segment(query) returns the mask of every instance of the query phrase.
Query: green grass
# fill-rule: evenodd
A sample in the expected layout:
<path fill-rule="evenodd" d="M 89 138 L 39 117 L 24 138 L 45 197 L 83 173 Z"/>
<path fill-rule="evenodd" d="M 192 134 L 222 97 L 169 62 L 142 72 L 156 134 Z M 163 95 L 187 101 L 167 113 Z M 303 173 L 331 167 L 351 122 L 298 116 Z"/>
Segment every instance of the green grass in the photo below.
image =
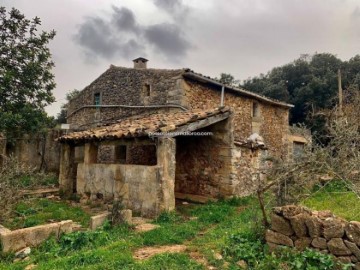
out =
<path fill-rule="evenodd" d="M 43 224 L 49 223 L 50 220 L 56 221 L 67 220 L 72 220 L 80 223 L 86 227 L 89 225 L 90 216 L 86 213 L 80 208 L 71 206 L 64 202 L 53 201 L 48 199 L 30 199 L 19 203 L 15 206 L 13 217 L 3 224 L 6 227 L 10 229 L 16 229 L 30 227 Z"/>
<path fill-rule="evenodd" d="M 12 263 L 13 255 L 0 256 L 0 270 L 12 270 L 23 269 L 27 265 L 33 263 L 37 265 L 37 270 L 68 269 L 97 269 L 108 270 L 122 269 L 126 270 L 191 269 L 205 269 L 205 267 L 192 259 L 189 254 L 194 251 L 205 257 L 209 264 L 221 269 L 240 269 L 236 262 L 245 259 L 250 269 L 267 269 L 271 270 L 280 269 L 284 263 L 290 267 L 286 269 L 332 269 L 333 263 L 329 256 L 311 251 L 303 253 L 297 253 L 287 249 L 279 255 L 268 254 L 262 238 L 263 232 L 261 225 L 260 213 L 256 199 L 249 197 L 242 199 L 236 199 L 201 205 L 181 205 L 177 212 L 162 213 L 154 222 L 162 227 L 152 231 L 140 233 L 134 231 L 131 227 L 124 225 L 112 228 L 108 225 L 95 231 L 77 232 L 62 236 L 58 241 L 52 238 L 33 250 L 29 261 Z M 184 244 L 189 248 L 185 252 L 173 254 L 163 253 L 142 261 L 135 260 L 132 255 L 135 250 L 144 246 L 165 245 Z M 216 253 L 223 255 L 221 259 L 217 258 Z M 310 268 L 315 264 L 320 268 Z"/>
<path fill-rule="evenodd" d="M 356 194 L 347 189 L 341 182 L 337 181 L 333 181 L 324 188 L 319 189 L 317 186 L 314 191 L 308 198 L 301 202 L 301 204 L 315 210 L 330 210 L 336 215 L 350 221 L 360 221 L 360 199 L 356 195 Z"/>
<path fill-rule="evenodd" d="M 35 186 L 37 187 L 42 186 L 57 186 L 58 184 L 58 177 L 54 174 L 48 174 L 39 172 L 34 174 L 26 175 L 28 174 L 22 175 L 19 179 L 19 184 L 20 184 L 22 188 L 31 188 Z"/>

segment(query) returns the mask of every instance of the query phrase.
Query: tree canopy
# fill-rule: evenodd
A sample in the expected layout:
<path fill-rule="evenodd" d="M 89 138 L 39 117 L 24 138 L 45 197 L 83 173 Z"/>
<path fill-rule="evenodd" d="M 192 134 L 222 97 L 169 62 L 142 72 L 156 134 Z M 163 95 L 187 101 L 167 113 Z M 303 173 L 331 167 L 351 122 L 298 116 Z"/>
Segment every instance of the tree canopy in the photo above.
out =
<path fill-rule="evenodd" d="M 56 124 L 61 124 L 66 123 L 67 114 L 67 110 L 68 110 L 67 106 L 70 100 L 78 96 L 81 91 L 76 89 L 72 90 L 70 90 L 66 95 L 66 104 L 62 104 L 60 112 L 57 115 L 55 120 Z"/>
<path fill-rule="evenodd" d="M 9 139 L 22 133 L 29 133 L 37 131 L 47 124 L 48 118 L 44 110 L 45 106 L 50 104 L 55 100 L 52 91 L 55 87 L 54 76 L 52 72 L 54 65 L 48 45 L 49 41 L 53 39 L 55 35 L 55 31 L 46 32 L 46 31 L 39 32 L 37 28 L 42 24 L 38 16 L 31 20 L 26 19 L 24 15 L 18 10 L 14 8 L 7 12 L 5 7 L 0 7 L 0 131 L 6 134 Z"/>
<path fill-rule="evenodd" d="M 334 55 L 327 53 L 317 53 L 313 55 L 303 55 L 291 63 L 285 65 L 280 67 L 276 67 L 266 74 L 251 78 L 245 81 L 241 86 L 248 90 L 290 103 L 296 106 L 291 110 L 290 123 L 305 123 L 314 130 L 320 130 L 323 124 L 321 119 L 315 117 L 308 117 L 314 113 L 324 109 L 332 109 L 337 103 L 338 88 L 337 75 L 338 69 L 341 69 L 342 77 L 342 89 L 359 89 L 360 83 L 360 55 L 356 55 L 348 61 L 343 61 Z"/>

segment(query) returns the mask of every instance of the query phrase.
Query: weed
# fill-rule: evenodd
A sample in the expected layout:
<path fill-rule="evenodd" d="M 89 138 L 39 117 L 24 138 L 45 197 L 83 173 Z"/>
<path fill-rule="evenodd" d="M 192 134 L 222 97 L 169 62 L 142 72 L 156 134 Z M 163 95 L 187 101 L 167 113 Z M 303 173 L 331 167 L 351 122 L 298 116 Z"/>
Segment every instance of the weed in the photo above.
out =
<path fill-rule="evenodd" d="M 260 240 L 256 239 L 250 234 L 239 233 L 237 234 L 233 234 L 229 236 L 228 242 L 222 252 L 225 257 L 235 261 L 235 262 L 241 260 L 245 260 L 250 267 L 254 267 L 258 265 L 259 261 L 263 260 L 264 256 L 263 245 Z"/>

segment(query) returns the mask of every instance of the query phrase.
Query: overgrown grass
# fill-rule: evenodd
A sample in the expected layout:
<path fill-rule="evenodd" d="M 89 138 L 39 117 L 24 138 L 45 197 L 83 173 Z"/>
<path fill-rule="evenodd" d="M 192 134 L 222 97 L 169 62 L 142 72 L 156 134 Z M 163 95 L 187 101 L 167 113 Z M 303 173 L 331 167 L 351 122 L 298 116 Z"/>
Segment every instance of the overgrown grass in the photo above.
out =
<path fill-rule="evenodd" d="M 18 203 L 13 211 L 13 216 L 4 223 L 4 226 L 13 229 L 24 228 L 48 223 L 50 221 L 72 220 L 80 223 L 86 227 L 89 225 L 90 216 L 86 213 L 79 207 L 74 207 L 64 202 L 53 201 L 48 199 L 29 199 L 25 201 Z"/>
<path fill-rule="evenodd" d="M 312 251 L 308 251 L 301 253 L 287 249 L 277 254 L 270 254 L 266 252 L 266 247 L 262 238 L 263 234 L 257 201 L 251 197 L 243 199 L 224 200 L 204 205 L 193 205 L 181 206 L 178 212 L 170 212 L 161 214 L 154 222 L 162 227 L 152 231 L 140 233 L 135 232 L 132 228 L 124 225 L 112 228 L 107 225 L 96 231 L 78 232 L 62 236 L 58 241 L 54 238 L 50 239 L 37 248 L 33 250 L 30 261 L 24 262 L 11 263 L 11 256 L 0 262 L 0 270 L 7 269 L 11 270 L 22 269 L 28 264 L 35 263 L 38 270 L 60 269 L 123 269 L 127 270 L 190 269 L 205 269 L 205 267 L 192 259 L 188 254 L 195 251 L 205 257 L 210 264 L 220 269 L 240 269 L 238 262 L 244 259 L 249 269 L 333 269 L 333 262 L 329 256 Z M 176 254 L 160 254 L 143 261 L 137 261 L 132 256 L 134 250 L 144 246 L 176 244 L 187 244 L 188 251 Z M 218 252 L 223 257 L 215 256 Z"/>
<path fill-rule="evenodd" d="M 360 200 L 355 193 L 349 190 L 343 182 L 339 181 L 332 181 L 323 187 L 316 186 L 312 194 L 308 198 L 301 202 L 301 204 L 315 210 L 330 210 L 336 215 L 340 217 L 344 218 L 348 220 L 360 221 Z"/>

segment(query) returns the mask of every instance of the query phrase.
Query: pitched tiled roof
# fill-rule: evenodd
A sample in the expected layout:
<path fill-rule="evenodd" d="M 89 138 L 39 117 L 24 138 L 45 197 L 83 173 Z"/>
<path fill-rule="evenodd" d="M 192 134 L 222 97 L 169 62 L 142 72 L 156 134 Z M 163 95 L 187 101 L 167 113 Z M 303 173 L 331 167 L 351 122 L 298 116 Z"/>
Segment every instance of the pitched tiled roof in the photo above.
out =
<path fill-rule="evenodd" d="M 145 116 L 141 115 L 134 117 L 123 119 L 113 124 L 84 131 L 75 132 L 59 137 L 58 141 L 62 142 L 71 141 L 91 141 L 110 140 L 135 137 L 143 137 L 156 132 L 171 132 L 185 125 L 214 116 L 229 114 L 230 109 L 226 107 L 209 110 L 198 110 L 186 111 L 162 114 L 153 114 Z"/>

